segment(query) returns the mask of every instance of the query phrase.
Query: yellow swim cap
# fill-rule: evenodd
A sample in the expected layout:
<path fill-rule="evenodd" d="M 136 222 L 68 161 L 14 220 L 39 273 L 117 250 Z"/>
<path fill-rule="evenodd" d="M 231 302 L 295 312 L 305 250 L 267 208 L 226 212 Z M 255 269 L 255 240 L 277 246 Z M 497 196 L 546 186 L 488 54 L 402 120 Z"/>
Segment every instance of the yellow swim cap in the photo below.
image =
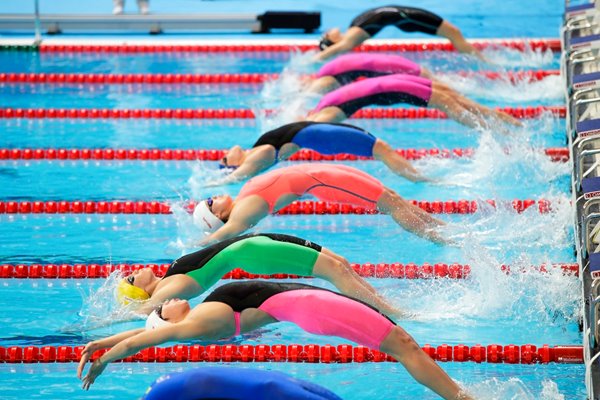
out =
<path fill-rule="evenodd" d="M 141 301 L 149 299 L 150 297 L 148 293 L 142 289 L 128 283 L 126 279 L 122 279 L 117 286 L 116 295 L 120 303 L 126 305 L 133 301 Z"/>

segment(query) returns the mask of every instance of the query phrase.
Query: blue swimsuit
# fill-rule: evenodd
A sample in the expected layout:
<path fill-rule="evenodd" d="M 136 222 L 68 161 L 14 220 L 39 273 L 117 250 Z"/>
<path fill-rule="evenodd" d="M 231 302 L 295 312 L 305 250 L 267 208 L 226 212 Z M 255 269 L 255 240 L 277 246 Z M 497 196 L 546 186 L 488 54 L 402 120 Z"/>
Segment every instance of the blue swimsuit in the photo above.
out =
<path fill-rule="evenodd" d="M 370 157 L 373 155 L 373 149 L 376 139 L 372 134 L 360 128 L 351 125 L 334 123 L 323 123 L 306 121 L 288 124 L 263 134 L 254 145 L 253 147 L 257 147 L 263 145 L 272 145 L 278 153 L 282 146 L 288 143 L 293 143 L 302 148 L 306 148 L 314 150 L 322 154 L 329 155 L 344 153 Z"/>

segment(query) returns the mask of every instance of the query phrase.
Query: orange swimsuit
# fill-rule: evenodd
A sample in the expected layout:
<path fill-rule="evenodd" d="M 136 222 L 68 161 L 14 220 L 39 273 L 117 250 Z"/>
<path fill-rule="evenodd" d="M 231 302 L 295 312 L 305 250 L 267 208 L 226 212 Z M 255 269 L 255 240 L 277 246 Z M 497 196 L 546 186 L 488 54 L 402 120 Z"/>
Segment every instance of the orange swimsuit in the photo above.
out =
<path fill-rule="evenodd" d="M 279 198 L 284 195 L 294 194 L 299 197 L 309 193 L 323 201 L 327 201 L 343 203 L 374 209 L 380 196 L 383 192 L 384 186 L 375 178 L 357 169 L 343 165 L 317 163 L 319 164 L 302 164 L 274 170 L 250 179 L 242 188 L 237 199 L 241 199 L 253 195 L 260 195 L 268 204 L 270 213 L 276 212 L 275 206 Z M 288 204 L 280 204 L 278 208 L 282 208 Z"/>

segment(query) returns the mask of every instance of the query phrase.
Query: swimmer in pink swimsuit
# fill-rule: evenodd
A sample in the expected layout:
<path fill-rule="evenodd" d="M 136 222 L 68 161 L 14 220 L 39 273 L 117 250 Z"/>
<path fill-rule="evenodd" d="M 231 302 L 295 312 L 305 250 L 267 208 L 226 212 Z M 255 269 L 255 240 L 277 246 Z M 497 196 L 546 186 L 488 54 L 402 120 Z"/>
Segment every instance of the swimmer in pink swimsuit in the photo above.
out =
<path fill-rule="evenodd" d="M 301 164 L 274 170 L 254 177 L 245 184 L 234 201 L 229 195 L 213 197 L 199 203 L 194 210 L 194 223 L 206 232 L 213 232 L 199 244 L 204 245 L 235 236 L 255 225 L 263 218 L 274 213 L 305 195 L 310 194 L 321 200 L 359 206 L 391 215 L 398 224 L 413 233 L 438 243 L 448 243 L 434 229 L 445 224 L 404 199 L 370 175 L 357 169 L 343 165 L 318 163 L 319 164 Z"/>
<path fill-rule="evenodd" d="M 492 128 L 496 125 L 494 120 L 488 121 L 485 117 L 491 117 L 516 126 L 522 125 L 520 121 L 505 113 L 493 110 L 468 99 L 447 86 L 436 81 L 421 77 L 407 74 L 392 74 L 358 81 L 339 88 L 323 96 L 313 112 L 309 116 L 307 120 L 319 122 L 339 122 L 348 118 L 361 108 L 372 105 L 388 105 L 403 103 L 423 107 L 432 107 L 444 111 L 449 117 L 469 127 L 483 127 Z"/>
<path fill-rule="evenodd" d="M 327 63 L 320 68 L 316 75 L 316 79 L 310 84 L 308 91 L 315 93 L 326 93 L 353 82 L 361 78 L 369 78 L 393 74 L 404 74 L 422 77 L 432 79 L 432 74 L 425 68 L 401 56 L 396 55 L 367 53 L 367 54 L 352 53 L 340 56 Z"/>
<path fill-rule="evenodd" d="M 408 333 L 376 309 L 351 297 L 313 286 L 295 283 L 281 283 L 262 281 L 233 282 L 222 286 L 213 291 L 203 302 L 192 309 L 186 300 L 171 300 L 158 307 L 147 319 L 146 328 L 135 329 L 87 344 L 82 352 L 77 374 L 83 381 L 83 388 L 87 390 L 109 363 L 132 355 L 141 349 L 172 341 L 185 341 L 193 339 L 207 341 L 212 341 L 252 331 L 266 325 L 281 321 L 292 322 L 307 332 L 319 335 L 340 337 L 389 354 L 401 363 L 415 379 L 445 399 L 464 400 L 473 399 L 470 395 L 461 389 L 418 345 Z M 94 361 L 87 374 L 82 378 L 84 368 L 94 352 L 109 347 L 113 348 Z"/>

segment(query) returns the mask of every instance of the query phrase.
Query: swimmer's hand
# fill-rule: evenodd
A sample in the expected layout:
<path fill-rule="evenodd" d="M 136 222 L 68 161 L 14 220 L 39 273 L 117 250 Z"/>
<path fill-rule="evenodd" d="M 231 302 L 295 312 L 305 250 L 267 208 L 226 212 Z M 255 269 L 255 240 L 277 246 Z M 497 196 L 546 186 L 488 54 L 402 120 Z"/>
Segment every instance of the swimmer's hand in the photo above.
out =
<path fill-rule="evenodd" d="M 101 361 L 101 357 L 95 361 L 93 363 L 88 372 L 86 376 L 82 378 L 83 373 L 85 366 L 90 359 L 94 352 L 100 349 L 102 347 L 96 342 L 89 342 L 83 349 L 77 371 L 77 377 L 83 381 L 82 389 L 89 390 L 89 388 L 94 382 L 97 377 L 103 372 L 107 365 Z"/>
<path fill-rule="evenodd" d="M 83 383 L 82 388 L 85 390 L 89 390 L 90 386 L 94 383 L 96 378 L 101 375 L 104 370 L 107 366 L 99 359 L 95 360 L 89 370 L 87 375 L 82 379 Z"/>

